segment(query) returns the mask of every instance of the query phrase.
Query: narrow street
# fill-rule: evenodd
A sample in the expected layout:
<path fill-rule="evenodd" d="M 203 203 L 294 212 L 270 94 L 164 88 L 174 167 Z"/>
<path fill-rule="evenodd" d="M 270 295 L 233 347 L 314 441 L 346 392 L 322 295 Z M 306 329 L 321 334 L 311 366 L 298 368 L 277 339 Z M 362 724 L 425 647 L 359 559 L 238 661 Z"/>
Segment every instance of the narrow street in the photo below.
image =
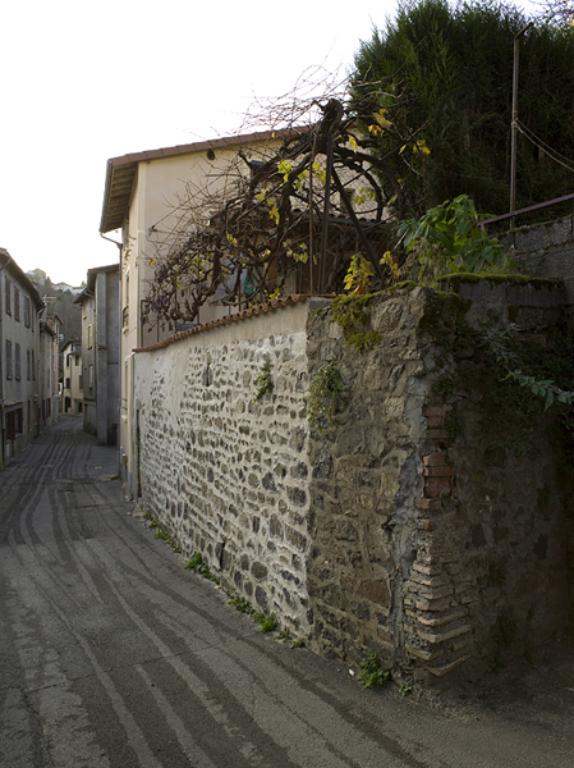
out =
<path fill-rule="evenodd" d="M 211 768 L 260 766 L 271 768 L 496 768 L 558 768 L 572 765 L 574 750 L 574 687 L 540 709 L 510 706 L 445 712 L 401 695 L 393 686 L 375 692 L 362 689 L 344 667 L 258 633 L 251 620 L 230 608 L 221 592 L 182 566 L 181 560 L 130 513 L 132 505 L 123 502 L 115 472 L 115 451 L 97 446 L 95 440 L 81 432 L 78 419 L 65 419 L 0 476 L 0 768 L 181 768 Z"/>

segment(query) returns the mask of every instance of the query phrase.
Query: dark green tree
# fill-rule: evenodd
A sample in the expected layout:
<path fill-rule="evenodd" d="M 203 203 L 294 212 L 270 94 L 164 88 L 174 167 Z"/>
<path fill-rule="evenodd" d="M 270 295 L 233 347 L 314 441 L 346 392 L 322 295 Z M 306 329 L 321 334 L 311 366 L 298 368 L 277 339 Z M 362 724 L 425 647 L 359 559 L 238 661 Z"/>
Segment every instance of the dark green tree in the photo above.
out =
<path fill-rule="evenodd" d="M 513 38 L 529 21 L 516 7 L 492 3 L 464 3 L 453 7 L 443 0 L 426 0 L 401 6 L 396 17 L 362 44 L 357 55 L 352 87 L 354 103 L 363 130 L 376 140 L 376 153 L 385 160 L 380 182 L 387 200 L 393 201 L 398 217 L 418 215 L 444 200 L 465 193 L 473 198 L 479 211 L 498 213 L 508 211 Z M 574 29 L 552 22 L 537 21 L 521 36 L 519 97 L 518 208 L 574 190 Z"/>

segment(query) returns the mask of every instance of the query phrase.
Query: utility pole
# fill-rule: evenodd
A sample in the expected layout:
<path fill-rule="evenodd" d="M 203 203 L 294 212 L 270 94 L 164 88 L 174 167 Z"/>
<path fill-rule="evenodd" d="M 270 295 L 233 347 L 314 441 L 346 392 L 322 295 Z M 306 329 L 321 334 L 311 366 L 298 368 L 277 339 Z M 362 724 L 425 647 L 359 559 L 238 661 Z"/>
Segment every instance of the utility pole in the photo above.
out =
<path fill-rule="evenodd" d="M 526 25 L 514 36 L 513 55 L 513 74 L 512 97 L 511 136 L 510 188 L 510 197 L 509 212 L 513 214 L 516 209 L 516 182 L 517 160 L 518 122 L 518 94 L 519 72 L 519 43 L 520 39 L 533 24 L 532 20 Z M 514 230 L 514 216 L 510 221 L 510 228 Z"/>

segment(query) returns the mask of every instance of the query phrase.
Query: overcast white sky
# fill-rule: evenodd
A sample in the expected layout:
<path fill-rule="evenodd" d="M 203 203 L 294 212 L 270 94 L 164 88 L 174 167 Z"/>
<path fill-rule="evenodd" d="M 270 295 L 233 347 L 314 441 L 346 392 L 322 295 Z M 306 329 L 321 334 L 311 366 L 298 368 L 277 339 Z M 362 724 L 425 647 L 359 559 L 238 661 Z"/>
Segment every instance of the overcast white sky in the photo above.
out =
<path fill-rule="evenodd" d="M 360 0 L 329 2 L 314 0 L 232 0 L 204 1 L 166 0 L 5 0 L 0 11 L 0 243 L 25 270 L 40 267 L 54 280 L 80 284 L 88 268 L 117 260 L 117 248 L 99 237 L 98 231 L 107 158 L 135 151 L 190 142 L 233 133 L 253 96 L 274 96 L 288 91 L 305 68 L 319 63 L 344 75 L 350 68 L 360 40 L 369 38 L 374 24 L 380 27 L 397 6 L 395 0 Z"/>

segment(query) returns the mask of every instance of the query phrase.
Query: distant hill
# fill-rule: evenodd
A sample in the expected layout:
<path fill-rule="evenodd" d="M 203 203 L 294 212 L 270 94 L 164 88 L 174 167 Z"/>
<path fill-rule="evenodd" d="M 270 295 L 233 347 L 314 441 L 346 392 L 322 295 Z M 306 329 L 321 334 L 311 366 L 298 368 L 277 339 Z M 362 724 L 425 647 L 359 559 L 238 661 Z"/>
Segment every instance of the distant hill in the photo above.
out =
<path fill-rule="evenodd" d="M 44 271 L 40 269 L 35 269 L 26 273 L 36 285 L 43 285 L 50 284 L 52 288 L 63 292 L 68 291 L 74 295 L 78 295 L 82 291 L 85 286 L 85 284 L 78 286 L 73 286 L 64 282 L 52 283 L 50 279 Z"/>
<path fill-rule="evenodd" d="M 36 286 L 41 296 L 45 300 L 48 310 L 48 317 L 57 313 L 63 324 L 64 344 L 70 340 L 81 340 L 81 310 L 80 305 L 74 304 L 74 298 L 82 291 L 84 286 L 71 286 L 66 283 L 53 283 L 45 272 L 40 269 L 35 269 L 26 273 Z"/>

